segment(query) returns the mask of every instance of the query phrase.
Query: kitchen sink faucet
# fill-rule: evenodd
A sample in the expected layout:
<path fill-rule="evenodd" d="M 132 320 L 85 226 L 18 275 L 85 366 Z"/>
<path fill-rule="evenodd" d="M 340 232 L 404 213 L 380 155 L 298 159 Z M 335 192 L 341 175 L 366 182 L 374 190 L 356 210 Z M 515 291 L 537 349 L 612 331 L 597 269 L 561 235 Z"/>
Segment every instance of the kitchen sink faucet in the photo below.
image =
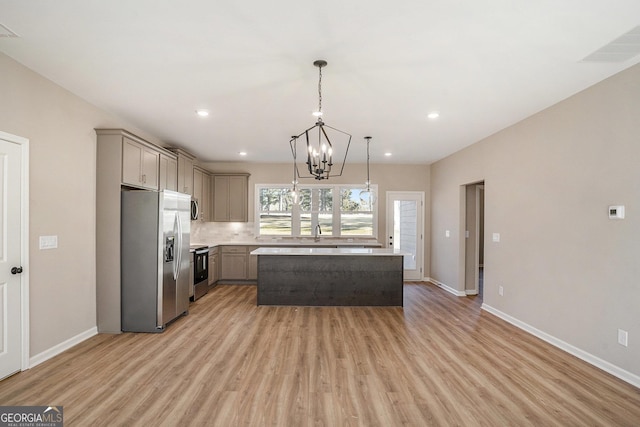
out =
<path fill-rule="evenodd" d="M 321 227 L 320 224 L 317 224 L 314 230 L 314 239 L 316 242 L 320 240 L 320 236 L 322 233 Z"/>

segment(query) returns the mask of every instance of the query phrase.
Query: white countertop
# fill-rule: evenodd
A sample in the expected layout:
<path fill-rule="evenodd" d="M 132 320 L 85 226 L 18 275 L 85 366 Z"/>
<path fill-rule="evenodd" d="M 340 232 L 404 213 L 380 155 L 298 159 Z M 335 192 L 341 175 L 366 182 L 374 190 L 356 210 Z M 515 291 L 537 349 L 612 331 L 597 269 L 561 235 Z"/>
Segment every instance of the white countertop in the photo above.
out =
<path fill-rule="evenodd" d="M 392 249 L 384 248 L 329 248 L 307 247 L 274 248 L 262 247 L 251 252 L 251 255 L 346 255 L 369 256 L 403 256 L 405 253 Z"/>
<path fill-rule="evenodd" d="M 323 238 L 317 241 L 312 238 L 291 238 L 273 239 L 263 238 L 265 239 L 242 240 L 222 241 L 218 241 L 214 243 L 200 243 L 202 244 L 191 243 L 191 247 L 198 246 L 208 246 L 212 248 L 218 246 L 258 246 L 262 247 L 279 246 L 308 247 L 329 246 L 352 247 L 362 248 L 363 247 L 381 247 L 382 245 L 375 240 L 342 239 L 334 238 Z"/>

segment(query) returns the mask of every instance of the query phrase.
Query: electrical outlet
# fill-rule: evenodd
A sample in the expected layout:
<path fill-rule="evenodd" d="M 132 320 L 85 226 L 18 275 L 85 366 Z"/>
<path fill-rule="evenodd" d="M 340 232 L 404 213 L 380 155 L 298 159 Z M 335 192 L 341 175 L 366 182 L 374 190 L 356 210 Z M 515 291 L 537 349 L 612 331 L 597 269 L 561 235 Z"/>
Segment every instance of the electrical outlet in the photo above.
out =
<path fill-rule="evenodd" d="M 624 330 L 620 329 L 618 329 L 618 343 L 623 346 L 627 347 L 628 345 L 628 332 Z"/>
<path fill-rule="evenodd" d="M 503 286 L 499 286 L 499 295 L 502 296 L 504 295 L 504 290 Z"/>

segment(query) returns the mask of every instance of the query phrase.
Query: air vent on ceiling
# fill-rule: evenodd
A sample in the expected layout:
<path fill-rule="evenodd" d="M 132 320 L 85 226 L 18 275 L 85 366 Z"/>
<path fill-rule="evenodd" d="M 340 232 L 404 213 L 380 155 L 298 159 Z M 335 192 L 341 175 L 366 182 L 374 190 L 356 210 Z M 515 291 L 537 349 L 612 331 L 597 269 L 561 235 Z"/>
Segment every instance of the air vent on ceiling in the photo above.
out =
<path fill-rule="evenodd" d="M 594 52 L 583 59 L 584 62 L 622 62 L 632 58 L 639 54 L 640 54 L 640 26 L 638 26 L 604 46 Z"/>
<path fill-rule="evenodd" d="M 0 38 L 15 38 L 19 37 L 18 34 L 17 34 L 3 24 L 0 23 Z"/>

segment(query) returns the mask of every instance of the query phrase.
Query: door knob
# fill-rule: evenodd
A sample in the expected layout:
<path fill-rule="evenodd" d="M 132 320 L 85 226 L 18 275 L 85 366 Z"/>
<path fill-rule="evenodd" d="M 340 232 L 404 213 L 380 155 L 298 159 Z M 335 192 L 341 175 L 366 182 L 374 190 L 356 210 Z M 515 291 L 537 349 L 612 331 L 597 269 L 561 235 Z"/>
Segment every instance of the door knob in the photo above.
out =
<path fill-rule="evenodd" d="M 21 274 L 23 272 L 23 268 L 21 267 L 12 267 L 11 270 L 11 274 Z"/>

